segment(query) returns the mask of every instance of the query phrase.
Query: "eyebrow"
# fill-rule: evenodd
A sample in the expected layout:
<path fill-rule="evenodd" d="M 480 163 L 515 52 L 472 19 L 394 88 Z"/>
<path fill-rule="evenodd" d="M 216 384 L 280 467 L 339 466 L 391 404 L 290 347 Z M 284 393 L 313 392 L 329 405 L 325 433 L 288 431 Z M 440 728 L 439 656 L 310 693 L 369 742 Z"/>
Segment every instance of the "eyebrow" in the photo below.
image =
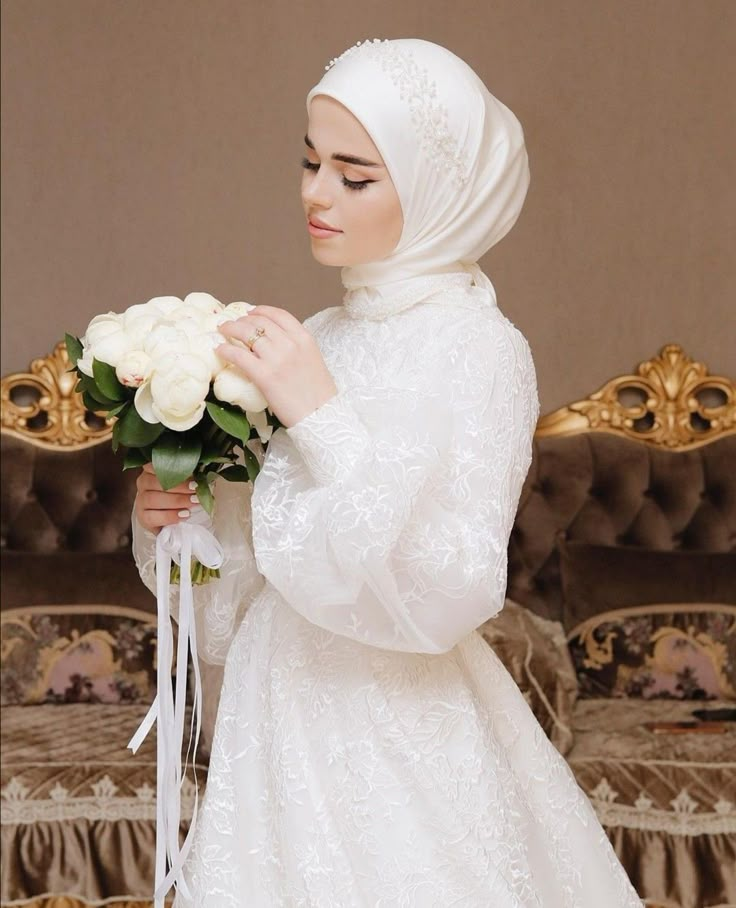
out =
<path fill-rule="evenodd" d="M 371 167 L 380 167 L 380 164 L 356 156 L 339 153 L 332 153 L 331 159 L 336 160 L 355 165 Z M 307 135 L 305 135 L 304 140 L 307 146 L 315 151 L 313 144 Z"/>

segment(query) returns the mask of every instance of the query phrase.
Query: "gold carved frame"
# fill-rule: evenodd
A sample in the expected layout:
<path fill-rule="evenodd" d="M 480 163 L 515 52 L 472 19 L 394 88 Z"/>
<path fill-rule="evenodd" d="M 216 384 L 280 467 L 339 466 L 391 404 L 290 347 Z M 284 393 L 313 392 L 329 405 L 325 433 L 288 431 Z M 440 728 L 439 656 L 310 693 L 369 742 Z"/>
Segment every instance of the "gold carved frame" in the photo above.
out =
<path fill-rule="evenodd" d="M 663 448 L 682 450 L 698 447 L 719 437 L 736 433 L 736 384 L 733 379 L 709 374 L 705 364 L 693 361 L 678 344 L 666 344 L 656 357 L 639 364 L 635 373 L 614 378 L 586 398 L 564 406 L 540 418 L 535 433 L 538 438 L 601 431 L 621 435 Z M 78 378 L 71 368 L 64 341 L 60 341 L 49 356 L 34 359 L 27 373 L 15 373 L 1 379 L 2 431 L 45 448 L 79 449 L 111 440 L 113 420 L 86 410 L 81 395 L 73 391 Z M 18 389 L 30 389 L 38 398 L 22 404 L 14 400 L 14 394 Z M 706 397 L 717 398 L 708 404 Z"/>
<path fill-rule="evenodd" d="M 540 418 L 534 435 L 539 438 L 577 434 L 582 432 L 601 431 L 635 439 L 664 449 L 685 450 L 695 448 L 726 435 L 736 434 L 736 384 L 733 379 L 709 374 L 706 366 L 686 355 L 681 346 L 667 343 L 656 357 L 639 363 L 636 373 L 613 378 L 585 399 L 564 406 Z"/>

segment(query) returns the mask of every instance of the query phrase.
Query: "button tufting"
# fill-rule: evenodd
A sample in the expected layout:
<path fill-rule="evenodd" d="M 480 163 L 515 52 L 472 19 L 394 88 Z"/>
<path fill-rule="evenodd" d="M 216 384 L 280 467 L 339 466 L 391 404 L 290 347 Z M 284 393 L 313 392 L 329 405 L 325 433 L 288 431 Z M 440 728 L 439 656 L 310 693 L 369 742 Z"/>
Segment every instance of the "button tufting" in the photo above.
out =
<path fill-rule="evenodd" d="M 122 547 L 126 546 L 130 544 L 130 537 L 126 534 L 121 534 L 118 539 L 118 544 Z"/>
<path fill-rule="evenodd" d="M 98 492 L 93 488 L 88 490 L 87 491 L 85 497 L 87 501 L 95 501 L 98 497 Z"/>
<path fill-rule="evenodd" d="M 37 501 L 38 497 L 36 492 L 32 489 L 30 489 L 27 493 L 27 500 L 32 501 Z"/>

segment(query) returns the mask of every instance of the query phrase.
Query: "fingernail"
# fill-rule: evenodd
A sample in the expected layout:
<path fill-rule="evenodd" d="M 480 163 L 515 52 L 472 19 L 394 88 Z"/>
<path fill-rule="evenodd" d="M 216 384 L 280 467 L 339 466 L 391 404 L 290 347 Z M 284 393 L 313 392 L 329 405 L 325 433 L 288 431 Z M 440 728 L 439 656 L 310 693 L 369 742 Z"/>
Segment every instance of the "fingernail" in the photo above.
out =
<path fill-rule="evenodd" d="M 190 496 L 190 501 L 196 503 L 198 503 L 199 500 L 197 495 L 195 494 L 194 494 Z"/>
<path fill-rule="evenodd" d="M 178 516 L 184 518 L 186 518 L 190 516 L 190 511 L 186 509 L 185 509 L 178 511 Z"/>
<path fill-rule="evenodd" d="M 197 485 L 196 481 L 190 481 L 187 487 L 191 490 L 196 490 L 197 486 Z"/>

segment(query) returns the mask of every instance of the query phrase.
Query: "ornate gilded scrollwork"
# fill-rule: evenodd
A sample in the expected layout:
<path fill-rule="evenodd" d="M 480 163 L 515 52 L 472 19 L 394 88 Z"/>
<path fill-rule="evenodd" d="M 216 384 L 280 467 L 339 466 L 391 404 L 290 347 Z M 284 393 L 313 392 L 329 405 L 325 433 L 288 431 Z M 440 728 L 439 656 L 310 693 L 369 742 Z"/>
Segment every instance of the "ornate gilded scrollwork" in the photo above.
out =
<path fill-rule="evenodd" d="M 86 409 L 81 395 L 74 390 L 77 383 L 77 373 L 69 370 L 71 366 L 64 341 L 59 341 L 50 355 L 32 360 L 28 373 L 14 373 L 2 378 L 1 387 L 2 431 L 46 448 L 84 448 L 110 440 L 115 417 L 108 420 L 103 413 L 97 415 Z M 27 398 L 23 402 L 17 398 Z"/>
<path fill-rule="evenodd" d="M 578 434 L 582 432 L 601 431 L 618 434 L 665 448 L 682 450 L 696 447 L 722 436 L 736 433 L 736 383 L 731 379 L 709 374 L 705 365 L 687 356 L 678 344 L 668 344 L 662 347 L 658 356 L 639 364 L 636 373 L 613 378 L 586 399 L 572 403 L 540 418 L 535 433 L 537 437 Z"/>

